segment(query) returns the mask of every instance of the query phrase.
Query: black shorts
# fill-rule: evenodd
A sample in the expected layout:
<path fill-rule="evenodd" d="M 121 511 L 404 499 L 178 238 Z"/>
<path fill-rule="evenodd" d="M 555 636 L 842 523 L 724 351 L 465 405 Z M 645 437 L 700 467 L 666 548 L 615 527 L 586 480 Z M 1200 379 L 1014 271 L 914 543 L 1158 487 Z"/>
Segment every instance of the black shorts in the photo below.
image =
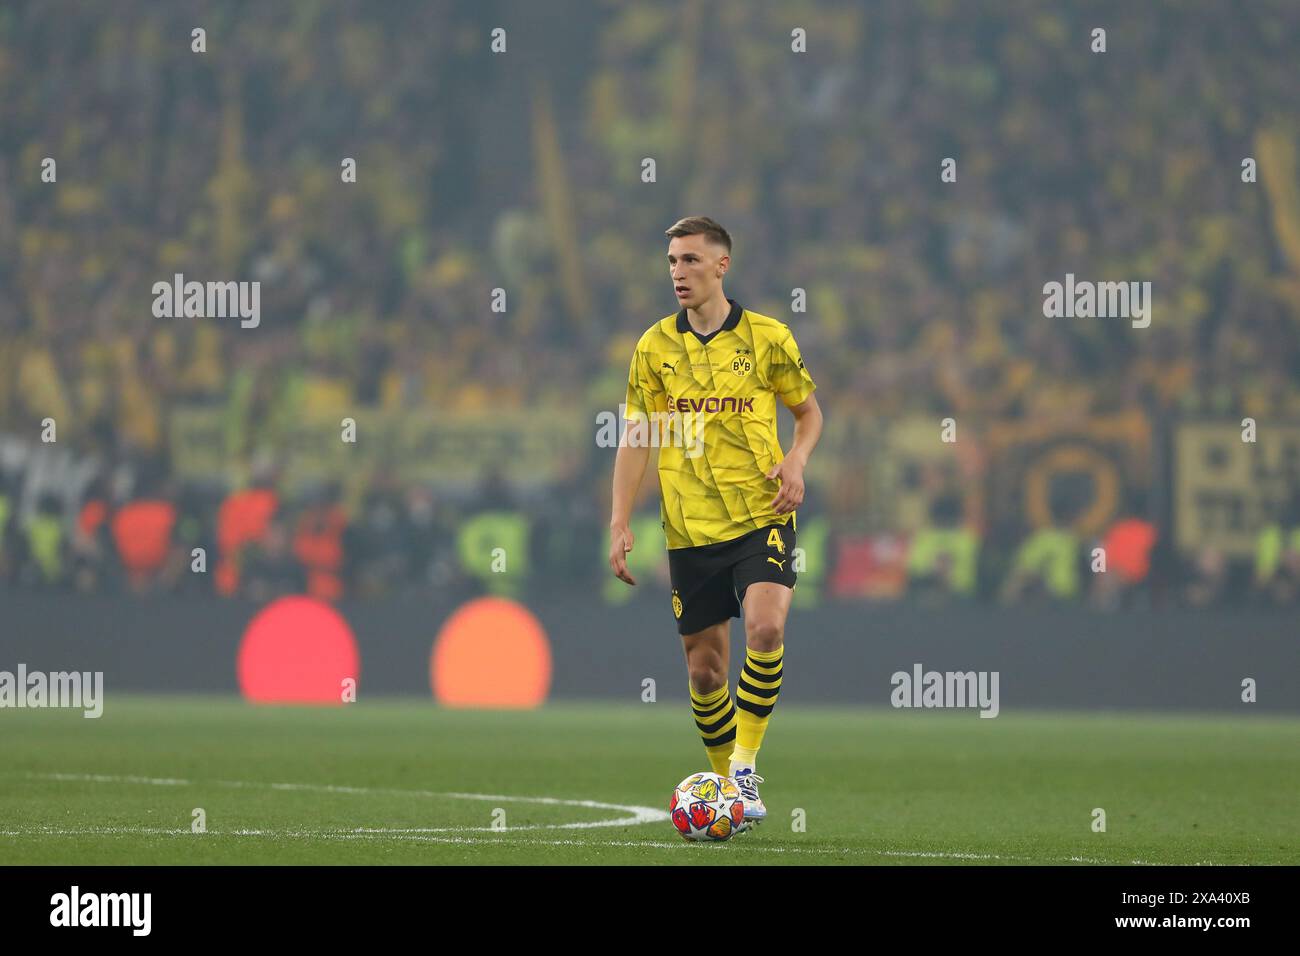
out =
<path fill-rule="evenodd" d="M 796 579 L 793 563 L 795 533 L 793 519 L 789 524 L 764 527 L 727 542 L 668 550 L 672 595 L 672 606 L 680 634 L 691 634 L 730 618 L 740 617 L 741 607 L 747 587 L 754 582 L 774 582 L 794 588 Z"/>

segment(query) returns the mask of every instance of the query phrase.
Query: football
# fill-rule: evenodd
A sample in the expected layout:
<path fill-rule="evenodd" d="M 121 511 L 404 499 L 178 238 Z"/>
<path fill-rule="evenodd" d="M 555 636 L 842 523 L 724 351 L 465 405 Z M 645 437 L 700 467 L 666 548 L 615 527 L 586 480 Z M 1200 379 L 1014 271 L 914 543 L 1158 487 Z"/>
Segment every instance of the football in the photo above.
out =
<path fill-rule="evenodd" d="M 673 792 L 669 806 L 671 820 L 678 833 L 687 840 L 721 842 L 733 836 L 743 821 L 744 804 L 734 779 L 711 772 L 699 772 L 691 775 L 681 782 Z"/>

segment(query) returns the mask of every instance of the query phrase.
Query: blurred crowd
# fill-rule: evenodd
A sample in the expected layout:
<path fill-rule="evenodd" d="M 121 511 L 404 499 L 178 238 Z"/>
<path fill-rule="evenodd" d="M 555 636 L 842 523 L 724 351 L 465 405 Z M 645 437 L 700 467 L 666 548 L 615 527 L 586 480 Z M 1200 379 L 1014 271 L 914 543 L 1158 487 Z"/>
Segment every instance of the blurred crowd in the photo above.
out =
<path fill-rule="evenodd" d="M 1300 7 L 1285 2 L 1097 4 L 1084 13 L 1023 0 L 999 4 L 801 2 L 779 4 L 555 3 L 544 16 L 531 3 L 114 4 L 111 17 L 94 5 L 18 0 L 0 8 L 0 433 L 32 438 L 47 418 L 58 422 L 58 441 L 102 462 L 101 479 L 72 501 L 5 488 L 0 580 L 31 587 L 211 589 L 229 595 L 299 588 L 328 596 L 600 576 L 609 461 L 599 454 L 545 494 L 484 482 L 492 501 L 373 477 L 365 486 L 286 493 L 273 471 L 254 467 L 304 415 L 348 415 L 363 407 L 435 415 L 553 407 L 558 415 L 617 408 L 636 337 L 674 307 L 663 259 L 663 230 L 683 214 L 711 214 L 736 240 L 727 293 L 792 325 L 830 416 L 856 414 L 884 420 L 910 413 L 1067 422 L 1137 408 L 1147 415 L 1300 420 L 1300 108 L 1294 95 Z M 1283 515 L 1260 531 L 1253 559 L 1235 564 L 1213 549 L 1177 556 L 1164 512 L 1133 511 L 1108 529 L 1142 572 L 1136 590 L 1087 573 L 1093 543 L 1045 530 L 1014 540 L 944 523 L 939 508 L 932 528 L 902 536 L 854 530 L 829 511 L 820 567 L 824 596 L 895 597 L 923 579 L 964 598 L 1124 601 L 1131 590 L 1198 604 L 1249 598 L 1295 602 L 1298 523 Z M 192 279 L 261 281 L 261 327 L 243 331 L 236 320 L 153 318 L 151 286 L 179 272 Z M 1045 319 L 1042 286 L 1065 277 L 1153 283 L 1153 323 L 1141 331 L 1118 319 Z M 173 473 L 168 417 L 185 405 L 219 409 L 230 472 L 198 484 Z M 487 578 L 466 554 L 480 513 L 531 556 L 525 568 Z M 489 51 L 490 30 L 507 27 L 507 53 Z M 792 28 L 807 30 L 808 54 L 790 52 Z M 194 547 L 207 554 L 206 578 L 191 572 Z M 207 52 L 191 51 L 194 26 L 207 29 Z M 640 181 L 644 157 L 656 158 L 657 182 Z M 1107 53 L 1090 50 L 1097 25 L 1107 28 Z M 343 158 L 357 160 L 356 183 L 341 181 Z M 956 159 L 956 183 L 940 181 L 945 157 Z M 1242 182 L 1244 158 L 1256 160 L 1258 181 Z M 44 158 L 56 159 L 57 181 L 42 181 Z M 495 288 L 506 290 L 506 312 L 490 310 Z M 792 311 L 792 289 L 806 292 L 806 312 Z"/>

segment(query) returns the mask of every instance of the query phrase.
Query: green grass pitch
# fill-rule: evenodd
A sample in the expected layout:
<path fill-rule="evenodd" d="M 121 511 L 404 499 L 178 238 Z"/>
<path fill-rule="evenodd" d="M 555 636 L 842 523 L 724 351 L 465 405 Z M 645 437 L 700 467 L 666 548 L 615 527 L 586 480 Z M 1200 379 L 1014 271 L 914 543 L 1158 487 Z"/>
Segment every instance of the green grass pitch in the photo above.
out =
<path fill-rule="evenodd" d="M 786 707 L 776 711 L 760 759 L 768 822 L 722 845 L 687 844 L 674 833 L 664 811 L 674 784 L 706 763 L 685 702 L 555 704 L 533 712 L 451 711 L 416 700 L 369 701 L 336 708 L 256 707 L 235 699 L 203 697 L 115 697 L 97 721 L 68 710 L 0 711 L 0 864 L 370 864 L 375 863 L 844 864 L 1022 863 L 1289 864 L 1300 863 L 1300 719 L 1288 717 L 1011 713 L 984 720 L 973 714 Z M 1105 809 L 1106 833 L 1093 832 L 1093 808 Z M 196 807 L 205 815 L 206 833 L 191 832 Z"/>

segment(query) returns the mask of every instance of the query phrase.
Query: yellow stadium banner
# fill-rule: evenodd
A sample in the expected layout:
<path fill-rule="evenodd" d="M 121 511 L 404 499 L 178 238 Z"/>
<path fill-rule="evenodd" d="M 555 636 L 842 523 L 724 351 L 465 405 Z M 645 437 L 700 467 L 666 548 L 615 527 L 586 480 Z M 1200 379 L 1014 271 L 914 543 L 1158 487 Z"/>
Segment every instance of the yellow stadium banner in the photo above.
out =
<path fill-rule="evenodd" d="M 811 461 L 807 478 L 839 514 L 854 516 L 859 531 L 876 530 L 908 533 L 935 524 L 935 505 L 960 508 L 954 518 L 976 527 L 996 526 L 1014 535 L 1053 524 L 1055 503 L 1064 491 L 1071 491 L 1072 513 L 1068 521 L 1078 533 L 1097 534 L 1121 513 L 1125 490 L 1150 484 L 1151 426 L 1140 411 L 1067 423 L 1017 420 L 988 421 L 966 418 L 959 421 L 911 415 L 890 422 L 851 413 L 831 419 Z"/>
<path fill-rule="evenodd" d="M 805 477 L 808 484 L 808 494 L 816 496 L 822 506 L 841 514 L 865 515 L 872 499 L 867 474 L 883 444 L 884 427 L 871 416 L 847 412 L 828 417 L 818 444 L 809 461 Z M 793 446 L 793 420 L 783 412 L 777 416 L 781 445 L 786 452 Z"/>
<path fill-rule="evenodd" d="M 228 473 L 231 456 L 227 451 L 226 419 L 224 410 L 217 407 L 178 407 L 170 411 L 168 436 L 172 466 L 179 477 L 213 479 Z"/>
<path fill-rule="evenodd" d="M 805 474 L 811 490 L 836 514 L 851 516 L 855 531 L 913 531 L 930 523 L 932 502 L 940 495 L 956 492 L 962 500 L 964 517 L 978 523 L 983 507 L 983 490 L 977 479 L 977 438 L 974 432 L 962 432 L 960 442 L 943 442 L 944 427 L 940 418 L 912 416 L 886 422 L 875 416 L 848 410 L 829 418 Z M 782 436 L 783 447 L 789 449 L 793 437 Z"/>
<path fill-rule="evenodd" d="M 579 416 L 560 417 L 548 412 L 529 412 L 449 415 L 429 409 L 392 412 L 361 408 L 350 416 L 355 422 L 355 442 L 346 441 L 342 417 L 313 415 L 276 430 L 262 429 L 258 440 L 270 443 L 283 467 L 283 479 L 287 488 L 333 479 L 346 480 L 381 471 L 403 482 L 417 482 L 446 487 L 471 487 L 493 471 L 510 483 L 522 486 L 545 484 L 561 479 L 575 460 L 584 460 L 594 445 L 594 427 Z M 233 476 L 239 473 L 238 456 L 225 453 L 224 420 L 220 409 L 183 408 L 172 410 L 170 434 L 173 466 L 181 477 Z"/>
<path fill-rule="evenodd" d="M 989 517 L 993 525 L 1016 535 L 1045 528 L 1059 522 L 1069 525 L 1075 533 L 1088 536 L 1098 535 L 1124 511 L 1126 490 L 1149 488 L 1151 477 L 1151 425 L 1144 412 L 1136 410 L 1068 422 L 1045 420 L 1014 420 L 991 423 L 982 432 L 988 456 Z"/>
<path fill-rule="evenodd" d="M 970 455 L 978 448 L 978 436 L 971 431 L 954 432 L 937 416 L 924 418 L 910 417 L 890 424 L 883 437 L 883 445 L 873 457 L 868 473 L 871 479 L 873 524 L 877 528 L 910 533 L 932 525 L 931 505 L 943 494 L 956 494 L 961 498 L 963 518 L 978 523 L 983 511 L 983 488 L 975 473 L 977 462 Z M 956 440 L 945 441 L 945 435 Z"/>
<path fill-rule="evenodd" d="M 1243 440 L 1243 430 L 1239 423 L 1183 422 L 1174 429 L 1173 482 L 1175 537 L 1177 548 L 1187 551 L 1209 546 L 1219 549 L 1230 557 L 1246 558 L 1253 555 L 1258 532 L 1285 512 L 1290 496 L 1300 490 L 1300 423 L 1267 422 L 1258 426 L 1253 442 Z"/>
<path fill-rule="evenodd" d="M 585 459 L 595 444 L 594 426 L 578 416 L 558 416 L 553 413 L 493 413 L 446 417 L 436 420 L 420 417 L 403 417 L 396 428 L 391 453 L 402 477 L 427 483 L 465 485 L 481 480 L 486 470 L 497 470 L 505 480 L 518 485 L 546 484 L 560 479 L 575 459 Z"/>

